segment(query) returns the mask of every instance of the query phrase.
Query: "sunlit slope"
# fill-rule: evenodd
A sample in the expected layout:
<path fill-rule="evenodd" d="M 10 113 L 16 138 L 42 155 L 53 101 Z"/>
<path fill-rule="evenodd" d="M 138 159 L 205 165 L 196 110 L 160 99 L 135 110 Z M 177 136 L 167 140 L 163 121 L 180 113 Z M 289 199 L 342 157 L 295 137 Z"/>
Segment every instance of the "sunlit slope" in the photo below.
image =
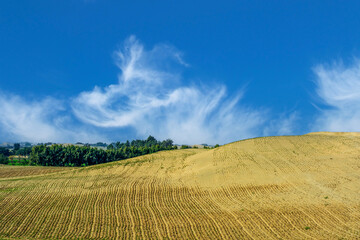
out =
<path fill-rule="evenodd" d="M 271 137 L 251 139 L 232 143 L 212 150 L 192 149 L 160 152 L 127 160 L 23 179 L 0 178 L 0 237 L 17 238 L 60 238 L 69 239 L 98 238 L 157 239 L 164 238 L 181 239 L 360 239 L 360 137 L 355 134 L 344 134 L 315 133 L 302 136 Z"/>
<path fill-rule="evenodd" d="M 264 185 L 268 184 L 285 185 L 293 184 L 303 186 L 310 185 L 320 193 L 335 194 L 339 192 L 353 195 L 350 191 L 360 191 L 359 179 L 360 155 L 360 135 L 347 133 L 334 135 L 318 133 L 313 133 L 308 135 L 298 136 L 270 137 L 251 139 L 232 143 L 213 150 L 192 156 L 186 159 L 185 163 L 186 167 L 177 175 L 187 184 L 213 188 L 232 185 Z M 351 197 L 352 200 L 359 200 L 360 194 Z"/>

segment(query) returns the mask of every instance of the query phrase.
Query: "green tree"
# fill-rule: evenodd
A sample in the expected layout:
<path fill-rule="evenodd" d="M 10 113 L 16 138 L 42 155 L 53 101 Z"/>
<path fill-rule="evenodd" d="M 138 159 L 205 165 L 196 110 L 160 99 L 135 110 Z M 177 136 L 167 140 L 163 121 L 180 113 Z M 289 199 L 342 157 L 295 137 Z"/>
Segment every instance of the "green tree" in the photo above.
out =
<path fill-rule="evenodd" d="M 0 156 L 0 164 L 8 164 L 9 162 L 9 161 L 8 157 L 1 153 Z"/>
<path fill-rule="evenodd" d="M 20 149 L 20 143 L 15 143 L 14 146 L 14 150 L 15 152 Z"/>
<path fill-rule="evenodd" d="M 181 145 L 181 149 L 187 149 L 191 147 L 187 145 Z"/>
<path fill-rule="evenodd" d="M 49 145 L 43 144 L 32 147 L 29 159 L 29 161 L 22 161 L 22 165 L 27 162 L 31 165 L 56 166 L 86 166 L 120 160 L 164 150 L 178 149 L 173 145 L 173 141 L 169 139 L 162 142 L 158 141 L 150 135 L 147 140 L 134 140 L 131 142 L 121 143 L 119 142 L 108 145 L 107 150 L 99 149 L 88 145 L 82 146 L 77 146 L 71 145 L 67 146 L 56 144 Z"/>
<path fill-rule="evenodd" d="M 8 148 L 2 147 L 0 147 L 0 154 L 3 154 L 5 156 L 10 156 L 10 152 Z"/>

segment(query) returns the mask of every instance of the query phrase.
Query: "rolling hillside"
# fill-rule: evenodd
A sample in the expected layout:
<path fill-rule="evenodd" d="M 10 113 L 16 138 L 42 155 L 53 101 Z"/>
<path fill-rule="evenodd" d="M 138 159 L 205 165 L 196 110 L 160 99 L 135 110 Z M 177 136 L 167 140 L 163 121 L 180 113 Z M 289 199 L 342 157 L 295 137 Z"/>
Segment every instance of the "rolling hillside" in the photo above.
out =
<path fill-rule="evenodd" d="M 122 161 L 82 168 L 53 170 L 48 171 L 14 167 L 0 167 L 0 238 L 71 239 L 101 239 L 117 238 L 140 239 L 351 239 L 360 239 L 360 135 L 355 133 L 312 133 L 301 136 L 292 136 L 257 138 L 232 143 L 212 150 L 200 149 L 191 149 L 166 151 Z"/>

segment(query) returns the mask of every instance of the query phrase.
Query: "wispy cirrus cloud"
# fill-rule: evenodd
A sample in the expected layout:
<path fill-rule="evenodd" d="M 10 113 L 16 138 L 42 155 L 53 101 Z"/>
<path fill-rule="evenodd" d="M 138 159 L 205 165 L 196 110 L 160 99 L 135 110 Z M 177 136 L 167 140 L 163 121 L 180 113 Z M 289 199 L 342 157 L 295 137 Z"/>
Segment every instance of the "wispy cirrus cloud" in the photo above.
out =
<path fill-rule="evenodd" d="M 54 99 L 48 98 L 40 102 L 26 102 L 18 96 L 2 93 L 0 95 L 0 105 L 2 109 L 0 116 L 1 130 L 1 134 L 4 138 L 5 132 L 9 135 L 13 135 L 13 137 L 21 136 L 26 141 L 40 141 L 44 139 L 49 139 L 54 137 L 59 134 L 56 130 L 57 121 L 54 117 L 54 121 L 50 120 L 53 116 L 53 114 L 58 114 L 62 109 L 60 102 Z"/>
<path fill-rule="evenodd" d="M 72 122 L 71 115 L 66 110 L 66 105 L 65 101 L 58 100 L 54 98 L 49 97 L 39 101 L 32 100 L 27 100 L 17 95 L 0 92 L 0 104 L 1 108 L 0 121 L 0 138 L 4 141 L 18 141 L 41 142 L 71 142 L 82 141 L 87 142 L 91 139 L 106 140 L 104 137 L 96 133 L 91 129 L 76 125 Z"/>
<path fill-rule="evenodd" d="M 118 83 L 102 89 L 96 86 L 92 91 L 82 93 L 72 102 L 72 109 L 77 118 L 86 123 L 101 127 L 108 127 L 115 128 L 130 127 L 136 130 L 139 135 L 144 136 L 151 134 L 161 138 L 171 138 L 180 143 L 213 143 L 217 142 L 223 143 L 257 135 L 261 132 L 260 127 L 267 118 L 267 111 L 255 110 L 240 104 L 243 96 L 242 92 L 232 97 L 228 97 L 226 87 L 220 84 L 207 87 L 198 85 L 186 86 L 181 85 L 181 77 L 175 69 L 178 65 L 189 66 L 182 58 L 182 53 L 169 45 L 158 45 L 150 50 L 145 50 L 143 45 L 132 35 L 125 43 L 123 48 L 115 53 L 115 61 L 121 72 L 118 78 Z"/>
<path fill-rule="evenodd" d="M 320 113 L 317 117 L 314 126 L 312 126 L 313 130 L 318 131 L 360 131 L 360 60 L 355 59 L 352 64 L 346 66 L 341 62 L 337 62 L 330 65 L 319 65 L 314 68 L 314 72 L 316 75 L 316 91 L 318 99 L 328 108 L 324 109 L 320 109 Z"/>
<path fill-rule="evenodd" d="M 0 117 L 0 138 L 37 142 L 69 142 L 80 141 L 87 142 L 124 140 L 117 137 L 123 133 L 132 133 L 134 138 L 144 138 L 151 134 L 159 139 L 171 138 L 177 143 L 193 144 L 198 143 L 220 144 L 256 136 L 283 134 L 288 134 L 292 133 L 296 119 L 295 115 L 286 116 L 282 115 L 278 118 L 273 118 L 270 110 L 260 107 L 254 108 L 244 103 L 244 90 L 239 90 L 237 94 L 230 96 L 225 85 L 216 83 L 208 84 L 195 83 L 189 84 L 185 82 L 181 74 L 182 69 L 190 66 L 184 60 L 181 52 L 172 46 L 164 44 L 159 44 L 148 50 L 144 46 L 136 37 L 130 36 L 124 43 L 123 47 L 114 53 L 115 63 L 120 71 L 117 82 L 104 88 L 96 86 L 90 91 L 83 91 L 69 100 L 58 100 L 50 97 L 40 101 L 31 101 L 21 97 L 9 94 L 0 94 L 0 104 L 3 108 L 3 113 Z"/>

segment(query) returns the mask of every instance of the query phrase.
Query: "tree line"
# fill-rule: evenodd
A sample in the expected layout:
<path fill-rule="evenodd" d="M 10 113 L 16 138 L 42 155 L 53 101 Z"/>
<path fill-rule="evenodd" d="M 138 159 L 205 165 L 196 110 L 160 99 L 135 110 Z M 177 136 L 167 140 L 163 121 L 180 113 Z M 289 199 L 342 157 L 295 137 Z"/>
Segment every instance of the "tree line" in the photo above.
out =
<path fill-rule="evenodd" d="M 32 150 L 32 147 L 24 147 L 22 148 L 18 147 L 18 144 L 14 144 L 14 148 L 11 152 L 8 148 L 2 147 L 0 147 L 0 164 L 4 164 L 21 165 L 26 165 L 28 164 L 28 160 L 27 159 L 30 154 Z"/>
<path fill-rule="evenodd" d="M 139 140 L 127 141 L 123 143 L 119 142 L 113 143 L 109 145 L 104 149 L 90 146 L 89 145 L 81 146 L 54 144 L 50 145 L 42 144 L 29 148 L 32 150 L 21 148 L 14 151 L 19 155 L 29 156 L 21 159 L 22 165 L 60 166 L 86 166 L 120 160 L 139 156 L 164 150 L 168 150 L 177 149 L 177 147 L 173 145 L 173 141 L 169 139 L 163 141 L 159 141 L 150 135 L 146 140 Z M 9 150 L 4 148 L 5 149 L 0 149 L 0 163 L 4 164 L 8 164 L 11 153 Z"/>

